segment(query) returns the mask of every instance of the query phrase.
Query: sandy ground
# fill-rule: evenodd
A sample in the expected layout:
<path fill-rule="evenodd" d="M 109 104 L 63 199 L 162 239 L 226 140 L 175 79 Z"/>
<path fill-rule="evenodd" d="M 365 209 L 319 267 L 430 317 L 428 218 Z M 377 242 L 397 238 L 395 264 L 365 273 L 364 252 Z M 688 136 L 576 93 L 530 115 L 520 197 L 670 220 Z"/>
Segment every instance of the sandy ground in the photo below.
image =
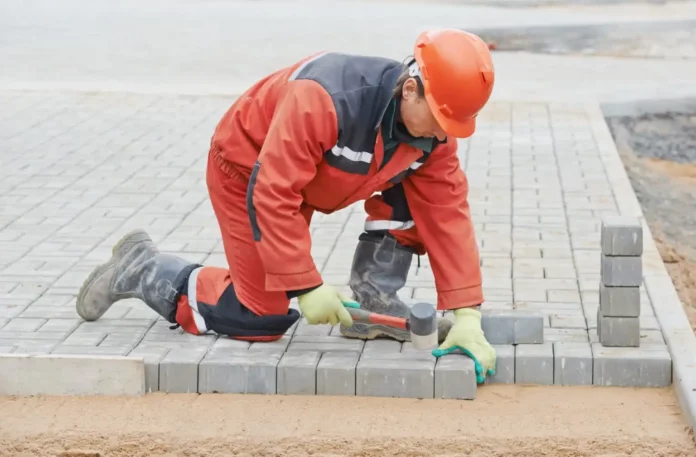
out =
<path fill-rule="evenodd" d="M 618 150 L 663 260 L 674 284 L 693 329 L 696 331 L 696 147 L 696 114 L 673 114 L 646 115 L 639 118 L 618 117 L 608 119 Z"/>
<path fill-rule="evenodd" d="M 493 385 L 481 387 L 475 401 L 322 397 L 153 394 L 138 398 L 18 398 L 0 397 L 0 456 L 124 457 L 153 456 L 340 456 L 560 456 L 695 456 L 696 448 L 671 389 L 652 389 Z"/>

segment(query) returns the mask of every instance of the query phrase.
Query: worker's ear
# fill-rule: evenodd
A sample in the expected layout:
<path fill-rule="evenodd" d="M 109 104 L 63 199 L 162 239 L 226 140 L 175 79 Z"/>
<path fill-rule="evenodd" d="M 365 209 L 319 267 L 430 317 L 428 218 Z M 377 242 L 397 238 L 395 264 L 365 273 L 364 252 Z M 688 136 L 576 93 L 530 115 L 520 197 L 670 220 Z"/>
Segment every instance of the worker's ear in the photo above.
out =
<path fill-rule="evenodd" d="M 403 85 L 402 92 L 402 96 L 405 100 L 414 101 L 418 98 L 418 84 L 414 78 L 408 78 Z"/>

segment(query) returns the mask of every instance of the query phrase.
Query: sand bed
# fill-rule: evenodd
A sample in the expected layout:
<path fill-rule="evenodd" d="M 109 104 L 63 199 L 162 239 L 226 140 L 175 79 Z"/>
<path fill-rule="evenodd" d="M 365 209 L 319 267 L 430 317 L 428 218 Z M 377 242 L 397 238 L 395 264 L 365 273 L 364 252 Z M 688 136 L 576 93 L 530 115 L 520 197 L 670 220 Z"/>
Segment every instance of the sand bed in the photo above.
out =
<path fill-rule="evenodd" d="M 447 456 L 677 456 L 696 455 L 696 448 L 671 389 L 497 386 L 481 387 L 476 401 L 423 400 L 366 398 L 153 394 L 138 398 L 0 398 L 0 456 L 208 456 L 336 456 L 340 455 Z"/>

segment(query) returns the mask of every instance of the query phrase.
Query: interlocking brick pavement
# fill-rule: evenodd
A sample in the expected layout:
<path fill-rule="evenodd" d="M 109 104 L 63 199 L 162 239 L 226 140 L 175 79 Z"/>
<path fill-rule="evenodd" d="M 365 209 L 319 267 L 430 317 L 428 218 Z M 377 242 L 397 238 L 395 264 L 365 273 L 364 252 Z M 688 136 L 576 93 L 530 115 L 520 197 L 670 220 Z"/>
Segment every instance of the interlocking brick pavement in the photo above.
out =
<path fill-rule="evenodd" d="M 74 311 L 77 291 L 93 267 L 107 259 L 114 243 L 130 229 L 145 228 L 162 250 L 203 264 L 227 266 L 217 226 L 206 192 L 205 171 L 209 141 L 215 124 L 234 99 L 219 97 L 127 94 L 0 92 L 0 165 L 4 168 L 0 194 L 0 353 L 30 354 L 136 355 L 145 357 L 148 390 L 187 391 L 228 389 L 239 391 L 276 393 L 276 383 L 264 376 L 282 366 L 282 390 L 397 395 L 460 395 L 437 380 L 439 374 L 455 380 L 452 370 L 396 341 L 350 341 L 330 326 L 309 326 L 301 320 L 279 342 L 250 344 L 209 335 L 195 337 L 174 329 L 137 299 L 118 302 L 97 322 L 83 322 Z M 585 106 L 559 103 L 509 103 L 494 101 L 482 112 L 474 138 L 460 142 L 460 159 L 470 182 L 470 199 L 484 276 L 485 309 L 538 311 L 544 314 L 544 345 L 497 345 L 501 361 L 499 373 L 491 382 L 515 382 L 515 373 L 545 382 L 667 384 L 670 361 L 646 288 L 640 287 L 642 348 L 601 351 L 601 375 L 592 377 L 592 357 L 598 346 L 596 331 L 599 283 L 601 217 L 619 213 L 623 204 L 610 181 L 620 165 L 604 158 Z M 312 254 L 326 281 L 349 292 L 347 285 L 352 256 L 365 216 L 360 203 L 332 215 L 317 215 L 312 222 Z M 436 301 L 434 280 L 426 255 L 413 263 L 406 287 L 399 293 L 406 301 Z M 408 383 L 390 390 L 379 369 L 392 380 L 405 375 Z M 284 352 L 316 351 L 319 358 L 294 356 L 281 363 Z M 563 372 L 559 360 L 567 356 L 582 372 Z M 256 367 L 242 379 L 227 379 L 246 367 Z M 318 367 L 322 376 L 314 382 L 305 373 Z M 644 368 L 657 374 L 636 378 L 633 373 Z M 514 368 L 516 350 L 524 363 Z M 342 386 L 326 385 L 339 378 Z M 473 397 L 476 389 L 462 389 Z"/>

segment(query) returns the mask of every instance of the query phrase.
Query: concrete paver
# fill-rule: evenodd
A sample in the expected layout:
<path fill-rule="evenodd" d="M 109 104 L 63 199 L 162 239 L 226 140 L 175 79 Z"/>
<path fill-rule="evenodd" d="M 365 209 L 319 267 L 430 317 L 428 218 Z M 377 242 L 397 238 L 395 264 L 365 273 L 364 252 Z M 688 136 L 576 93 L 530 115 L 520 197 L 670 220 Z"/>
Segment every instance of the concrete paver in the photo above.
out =
<path fill-rule="evenodd" d="M 131 228 L 146 228 L 161 249 L 206 264 L 225 265 L 224 254 L 204 183 L 207 147 L 214 125 L 234 98 L 143 94 L 3 92 L 0 99 L 9 120 L 0 127 L 0 156 L 8 178 L 0 183 L 0 249 L 10 254 L 0 261 L 0 348 L 13 354 L 143 355 L 146 365 L 146 390 L 172 392 L 219 391 L 272 393 L 297 392 L 421 396 L 472 396 L 440 384 L 456 378 L 430 355 L 394 341 L 358 341 L 341 337 L 337 326 L 310 326 L 302 319 L 279 342 L 251 344 L 210 335 L 194 336 L 172 328 L 137 299 L 119 302 L 97 322 L 84 322 L 75 314 L 75 295 L 92 267 L 108 258 L 112 244 Z M 612 352 L 598 344 L 596 316 L 599 310 L 602 218 L 621 213 L 623 201 L 612 182 L 613 173 L 595 134 L 590 113 L 585 104 L 493 101 L 481 114 L 478 131 L 472 139 L 460 142 L 460 158 L 470 183 L 470 199 L 484 275 L 485 313 L 489 316 L 510 316 L 511 333 L 528 339 L 498 345 L 498 373 L 490 382 L 588 383 L 623 385 L 652 385 L 669 383 L 670 356 L 652 307 L 655 303 L 644 286 L 639 290 L 641 334 L 652 331 L 649 353 L 643 346 Z M 326 279 L 346 292 L 352 256 L 365 216 L 360 203 L 332 215 L 319 215 L 312 221 L 313 257 Z M 436 293 L 427 255 L 413 263 L 407 286 L 399 294 L 408 302 L 435 301 Z M 457 366 L 455 370 L 472 379 L 473 371 Z M 648 256 L 642 271 L 649 274 L 653 269 Z M 396 379 L 411 379 L 404 384 L 392 382 Z"/>

